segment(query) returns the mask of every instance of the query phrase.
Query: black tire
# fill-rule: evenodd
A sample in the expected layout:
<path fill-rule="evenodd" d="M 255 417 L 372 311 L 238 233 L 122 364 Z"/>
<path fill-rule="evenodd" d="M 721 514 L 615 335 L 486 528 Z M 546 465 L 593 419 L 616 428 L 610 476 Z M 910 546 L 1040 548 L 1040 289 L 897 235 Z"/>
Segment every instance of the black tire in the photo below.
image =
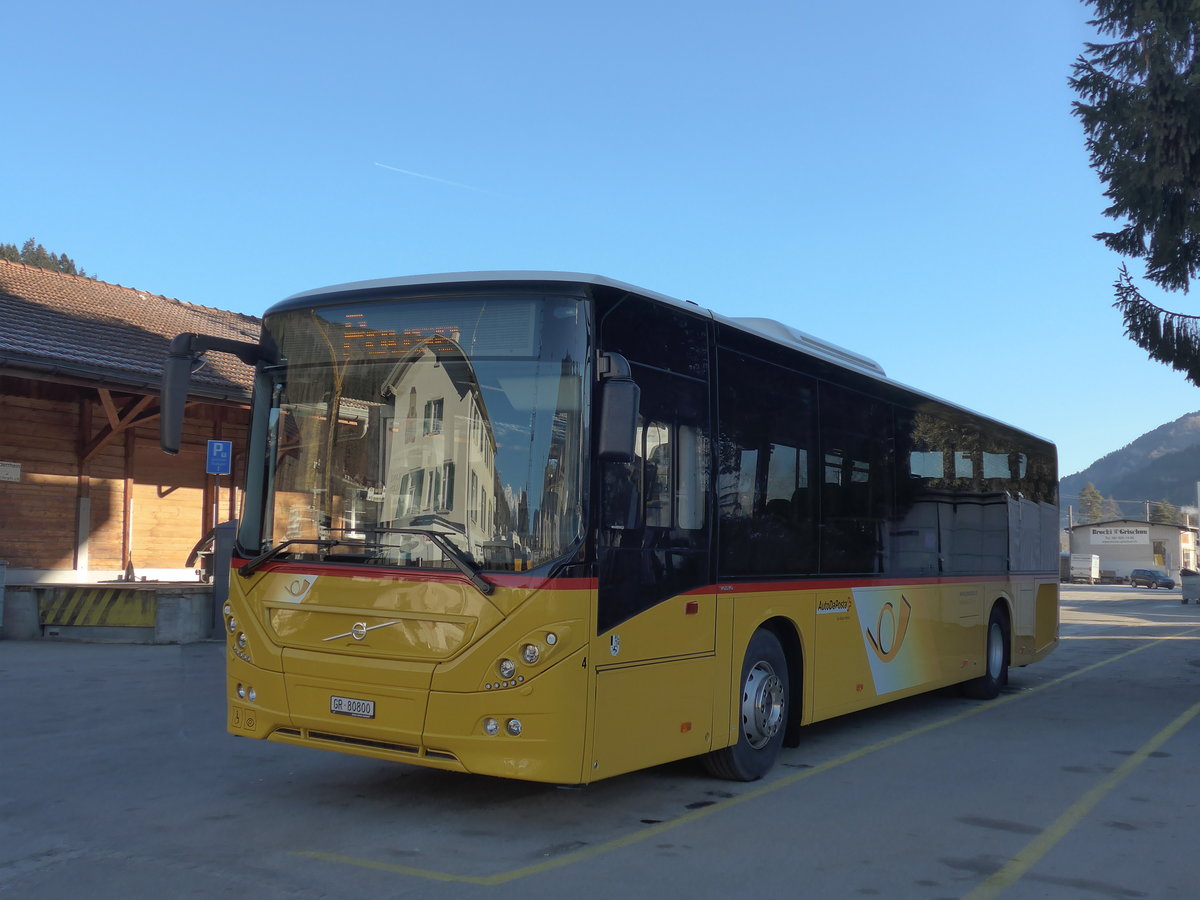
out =
<path fill-rule="evenodd" d="M 741 718 L 738 741 L 734 745 L 710 752 L 703 759 L 709 774 L 728 780 L 751 781 L 760 779 L 774 766 L 784 739 L 789 709 L 789 677 L 787 660 L 778 639 L 767 629 L 758 629 L 752 637 L 745 652 L 737 697 Z"/>
<path fill-rule="evenodd" d="M 1008 616 L 1001 606 L 995 606 L 990 616 L 987 631 L 985 651 L 985 674 L 962 684 L 963 693 L 969 698 L 987 700 L 997 697 L 1008 681 L 1008 669 L 1010 658 L 1010 633 Z"/>

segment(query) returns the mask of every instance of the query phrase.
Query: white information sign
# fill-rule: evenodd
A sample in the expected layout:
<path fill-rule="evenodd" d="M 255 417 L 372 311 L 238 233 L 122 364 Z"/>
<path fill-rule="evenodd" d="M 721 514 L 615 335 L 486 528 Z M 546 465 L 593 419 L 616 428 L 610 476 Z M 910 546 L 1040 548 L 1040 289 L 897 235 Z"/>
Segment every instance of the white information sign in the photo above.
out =
<path fill-rule="evenodd" d="M 16 462 L 8 462 L 0 461 L 0 481 L 19 482 L 21 475 L 21 464 Z"/>
<path fill-rule="evenodd" d="M 1150 541 L 1149 528 L 1140 526 L 1094 526 L 1090 529 L 1091 533 L 1091 545 L 1148 545 Z"/>

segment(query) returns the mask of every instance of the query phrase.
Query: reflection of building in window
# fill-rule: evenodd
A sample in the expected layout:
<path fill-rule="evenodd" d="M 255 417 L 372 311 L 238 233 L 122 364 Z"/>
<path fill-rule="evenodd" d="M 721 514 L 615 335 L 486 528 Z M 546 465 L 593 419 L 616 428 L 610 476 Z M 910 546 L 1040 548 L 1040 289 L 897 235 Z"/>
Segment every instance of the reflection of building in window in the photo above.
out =
<path fill-rule="evenodd" d="M 839 450 L 826 451 L 825 458 L 825 484 L 841 486 L 853 484 L 867 484 L 870 480 L 870 462 L 862 460 L 853 459 L 843 455 L 843 451 Z"/>
<path fill-rule="evenodd" d="M 407 416 L 403 428 L 406 439 L 401 446 L 392 441 L 379 449 L 383 456 L 383 493 L 395 498 L 390 508 L 385 504 L 394 527 L 416 526 L 448 529 L 463 536 L 472 554 L 480 543 L 495 540 L 496 504 L 490 493 L 495 482 L 495 438 L 488 422 L 473 367 L 465 357 L 451 354 L 452 342 L 439 338 L 413 347 L 395 364 L 383 383 L 383 396 L 406 397 Z M 467 478 L 457 477 L 464 466 Z"/>
<path fill-rule="evenodd" d="M 417 391 L 414 386 L 409 392 L 407 418 L 406 416 L 405 443 L 412 443 L 416 438 L 416 420 L 417 398 Z"/>
<path fill-rule="evenodd" d="M 579 537 L 583 510 L 579 489 L 584 447 L 580 402 L 581 369 L 568 348 L 551 351 L 551 344 L 539 340 L 538 302 L 464 303 L 458 308 L 414 302 L 401 308 L 406 322 L 433 318 L 437 324 L 400 331 L 368 327 L 366 314 L 343 314 L 345 322 L 334 323 L 310 312 L 294 316 L 279 331 L 294 365 L 279 389 L 279 414 L 267 452 L 277 465 L 270 515 L 274 522 L 308 522 L 306 533 L 286 536 L 324 538 L 341 533 L 372 547 L 382 558 L 409 564 L 438 555 L 435 545 L 408 530 L 429 530 L 444 535 L 476 560 L 489 559 L 502 568 L 528 568 L 560 554 Z M 467 333 L 447 321 L 456 315 L 471 323 Z M 318 359 L 327 365 L 300 365 L 300 360 Z"/>
<path fill-rule="evenodd" d="M 429 435 L 442 434 L 442 426 L 444 403 L 443 398 L 426 401 L 424 413 L 424 434 Z"/>

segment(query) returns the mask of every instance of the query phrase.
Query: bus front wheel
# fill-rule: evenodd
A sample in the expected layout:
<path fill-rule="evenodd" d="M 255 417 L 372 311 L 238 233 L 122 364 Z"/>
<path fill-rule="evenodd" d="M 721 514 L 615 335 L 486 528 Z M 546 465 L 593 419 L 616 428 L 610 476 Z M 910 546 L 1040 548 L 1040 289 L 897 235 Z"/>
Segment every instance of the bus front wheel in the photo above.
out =
<path fill-rule="evenodd" d="M 984 674 L 963 684 L 963 693 L 968 697 L 975 699 L 992 699 L 998 696 L 1002 688 L 1008 683 L 1009 641 L 1009 626 L 1007 614 L 998 606 L 993 609 L 990 617 L 987 632 L 985 652 L 985 670 Z"/>
<path fill-rule="evenodd" d="M 740 724 L 738 740 L 734 745 L 710 752 L 705 758 L 706 768 L 712 775 L 729 780 L 752 781 L 761 778 L 773 767 L 782 746 L 787 721 L 789 680 L 787 660 L 777 637 L 767 629 L 759 629 L 752 637 L 747 647 L 741 671 L 740 690 L 737 699 Z"/>

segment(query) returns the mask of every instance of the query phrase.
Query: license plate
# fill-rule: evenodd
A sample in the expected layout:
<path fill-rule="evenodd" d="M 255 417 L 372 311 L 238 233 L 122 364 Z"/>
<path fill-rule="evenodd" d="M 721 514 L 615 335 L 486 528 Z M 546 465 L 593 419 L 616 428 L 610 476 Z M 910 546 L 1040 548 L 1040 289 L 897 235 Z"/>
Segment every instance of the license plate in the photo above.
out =
<path fill-rule="evenodd" d="M 361 718 L 375 718 L 375 701 L 331 695 L 330 702 L 330 709 L 331 713 Z"/>

